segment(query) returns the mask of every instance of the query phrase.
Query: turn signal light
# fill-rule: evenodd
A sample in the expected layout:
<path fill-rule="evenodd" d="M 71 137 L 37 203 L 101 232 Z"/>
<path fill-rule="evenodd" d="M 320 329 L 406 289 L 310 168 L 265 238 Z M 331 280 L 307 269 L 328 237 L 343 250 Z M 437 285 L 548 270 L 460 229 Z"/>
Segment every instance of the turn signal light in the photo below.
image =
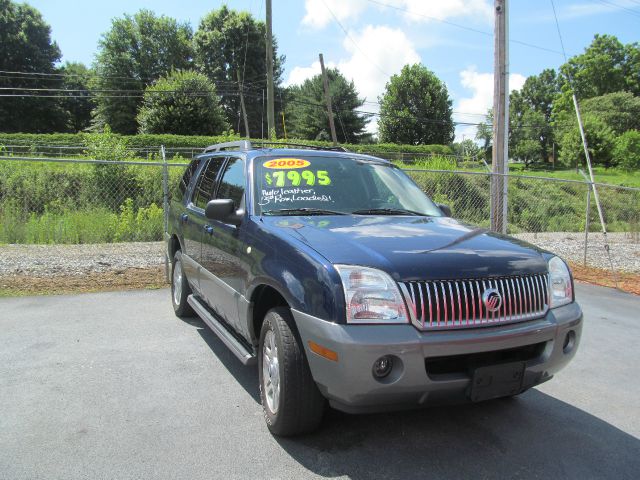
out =
<path fill-rule="evenodd" d="M 337 362 L 338 360 L 338 354 L 335 352 L 312 341 L 308 341 L 308 344 L 311 351 L 329 360 Z"/>

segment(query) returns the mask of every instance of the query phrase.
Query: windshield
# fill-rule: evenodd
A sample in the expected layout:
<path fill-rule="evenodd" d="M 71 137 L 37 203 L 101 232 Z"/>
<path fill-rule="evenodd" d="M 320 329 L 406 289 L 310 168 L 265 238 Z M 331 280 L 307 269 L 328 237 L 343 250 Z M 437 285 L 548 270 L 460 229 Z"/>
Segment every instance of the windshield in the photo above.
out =
<path fill-rule="evenodd" d="M 441 212 L 435 205 L 405 173 L 395 166 L 386 163 L 333 156 L 334 157 L 300 156 L 296 157 L 261 157 L 254 160 L 255 201 L 257 214 L 268 215 L 348 214 L 415 215 L 442 216 Z"/>

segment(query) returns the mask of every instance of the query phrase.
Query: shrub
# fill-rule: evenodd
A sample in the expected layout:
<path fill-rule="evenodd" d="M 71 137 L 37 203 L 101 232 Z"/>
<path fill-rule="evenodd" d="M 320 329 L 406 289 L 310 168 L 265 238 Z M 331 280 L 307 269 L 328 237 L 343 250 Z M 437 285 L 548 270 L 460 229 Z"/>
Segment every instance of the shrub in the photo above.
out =
<path fill-rule="evenodd" d="M 170 133 L 204 135 L 219 134 L 229 128 L 214 84 L 203 74 L 188 70 L 186 71 L 173 71 L 146 88 L 142 105 L 136 117 L 140 127 L 140 132 L 149 133 Z"/>
<path fill-rule="evenodd" d="M 640 131 L 636 130 L 630 130 L 617 137 L 613 153 L 614 162 L 619 166 L 627 171 L 640 170 Z"/>

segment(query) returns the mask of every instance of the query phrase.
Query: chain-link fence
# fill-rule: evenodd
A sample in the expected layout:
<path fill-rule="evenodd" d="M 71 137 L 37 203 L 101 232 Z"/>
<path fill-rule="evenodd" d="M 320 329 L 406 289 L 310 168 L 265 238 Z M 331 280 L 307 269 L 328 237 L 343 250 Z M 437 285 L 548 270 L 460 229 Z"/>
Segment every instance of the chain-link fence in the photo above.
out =
<path fill-rule="evenodd" d="M 141 161 L 107 161 L 90 159 L 32 158 L 15 156 L 0 159 L 0 243 L 53 244 L 104 243 L 137 241 L 161 241 L 164 224 L 164 214 L 170 193 L 169 185 L 176 185 L 184 167 L 185 162 Z"/>
<path fill-rule="evenodd" d="M 165 150 L 159 147 L 129 149 L 124 155 L 131 160 L 117 162 L 86 158 L 86 148 L 80 145 L 5 146 L 0 155 L 0 243 L 39 244 L 103 243 L 162 240 L 167 200 L 183 171 L 188 158 L 201 151 L 193 148 Z M 601 268 L 640 272 L 640 189 L 597 184 L 608 236 L 610 256 L 606 249 L 592 188 L 590 182 L 530 176 L 510 175 L 508 179 L 508 234 L 558 253 L 573 262 Z M 407 172 L 426 193 L 437 202 L 448 204 L 456 218 L 487 228 L 490 224 L 491 173 L 485 171 L 416 169 L 413 165 L 407 165 Z"/>
<path fill-rule="evenodd" d="M 516 175 L 508 175 L 507 232 L 511 235 L 557 253 L 572 262 L 599 268 L 640 273 L 640 189 L 596 183 L 607 233 L 604 237 L 591 182 L 543 177 Z M 490 224 L 491 184 L 492 173 L 460 171 L 442 171 L 407 169 L 408 173 L 425 192 L 437 202 L 448 204 L 452 209 L 453 216 L 470 223 L 488 228 Z"/>

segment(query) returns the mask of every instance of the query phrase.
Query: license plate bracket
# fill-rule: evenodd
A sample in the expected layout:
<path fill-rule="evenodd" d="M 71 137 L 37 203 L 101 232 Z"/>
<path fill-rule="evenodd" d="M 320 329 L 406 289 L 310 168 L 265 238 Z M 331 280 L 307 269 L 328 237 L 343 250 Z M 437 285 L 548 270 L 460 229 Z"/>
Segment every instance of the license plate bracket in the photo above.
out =
<path fill-rule="evenodd" d="M 514 395 L 521 392 L 526 362 L 512 362 L 509 363 L 485 366 L 474 369 L 471 383 L 469 391 L 469 397 L 473 402 L 477 402 L 507 396 Z"/>

